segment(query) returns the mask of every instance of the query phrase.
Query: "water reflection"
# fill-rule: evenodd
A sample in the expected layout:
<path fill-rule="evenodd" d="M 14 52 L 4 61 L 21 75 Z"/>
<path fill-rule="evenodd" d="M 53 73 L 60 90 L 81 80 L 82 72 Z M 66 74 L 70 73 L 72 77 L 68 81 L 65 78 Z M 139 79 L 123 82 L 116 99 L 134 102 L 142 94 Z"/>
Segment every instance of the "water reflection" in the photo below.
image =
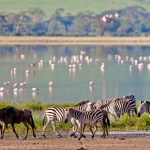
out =
<path fill-rule="evenodd" d="M 150 67 L 150 51 L 148 46 L 0 46 L 0 100 L 26 100 L 35 99 L 47 102 L 66 102 L 77 101 L 83 99 L 97 99 L 111 97 L 118 97 L 129 94 L 134 94 L 139 99 L 149 99 Z"/>

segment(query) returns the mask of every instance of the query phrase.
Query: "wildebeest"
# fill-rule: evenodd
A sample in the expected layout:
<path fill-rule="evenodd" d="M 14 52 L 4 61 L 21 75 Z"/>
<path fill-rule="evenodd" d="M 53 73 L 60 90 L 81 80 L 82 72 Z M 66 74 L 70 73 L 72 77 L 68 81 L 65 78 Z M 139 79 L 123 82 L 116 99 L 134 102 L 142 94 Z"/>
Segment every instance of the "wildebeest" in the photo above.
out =
<path fill-rule="evenodd" d="M 7 107 L 0 109 L 0 120 L 4 125 L 5 126 L 0 125 L 1 134 L 1 138 L 5 137 L 4 136 L 5 127 L 6 128 L 8 128 L 8 124 L 12 124 L 11 125 L 13 129 L 13 133 L 14 132 L 17 138 L 19 138 L 16 132 L 14 125 L 15 123 L 19 124 L 19 123 L 23 122 L 23 123 L 26 127 L 27 130 L 26 135 L 24 138 L 25 139 L 27 138 L 29 129 L 28 123 L 31 126 L 34 138 L 35 137 L 36 137 L 34 130 L 35 128 L 34 122 L 33 120 L 32 113 L 31 111 L 27 109 L 22 109 L 24 110 L 17 109 L 11 106 L 7 106 Z"/>

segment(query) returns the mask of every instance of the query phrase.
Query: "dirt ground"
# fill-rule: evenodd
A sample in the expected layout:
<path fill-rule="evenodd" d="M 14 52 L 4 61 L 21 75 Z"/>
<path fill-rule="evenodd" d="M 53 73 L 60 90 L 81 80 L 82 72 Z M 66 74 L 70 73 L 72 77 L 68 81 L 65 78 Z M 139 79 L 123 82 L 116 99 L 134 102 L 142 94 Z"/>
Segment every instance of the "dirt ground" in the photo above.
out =
<path fill-rule="evenodd" d="M 89 138 L 91 137 L 84 138 L 86 139 L 82 138 L 79 142 L 77 139 L 69 137 L 58 138 L 56 137 L 49 137 L 45 139 L 43 137 L 39 137 L 35 138 L 30 137 L 26 140 L 19 139 L 19 140 L 14 137 L 4 137 L 6 138 L 0 140 L 0 150 L 52 150 L 50 149 L 55 150 L 127 150 L 125 149 L 132 150 L 149 150 L 150 148 L 150 135 L 146 135 L 126 136 L 116 136 L 110 135 L 110 136 L 104 139 L 98 136 L 93 139 Z"/>

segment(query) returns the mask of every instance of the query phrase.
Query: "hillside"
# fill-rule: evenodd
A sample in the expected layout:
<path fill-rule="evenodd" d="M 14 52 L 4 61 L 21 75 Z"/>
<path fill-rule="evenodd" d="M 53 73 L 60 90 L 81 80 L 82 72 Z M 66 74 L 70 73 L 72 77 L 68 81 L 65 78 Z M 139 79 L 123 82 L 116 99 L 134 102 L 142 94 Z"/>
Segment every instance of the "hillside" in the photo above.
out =
<path fill-rule="evenodd" d="M 106 0 L 102 1 L 104 0 L 68 0 L 0 0 L 0 13 L 10 13 L 8 12 L 18 13 L 22 11 L 26 11 L 27 9 L 34 8 L 38 8 L 42 9 L 45 13 L 47 17 L 49 17 L 59 8 L 64 8 L 66 14 L 69 13 L 74 14 L 78 14 L 76 13 L 81 12 L 90 11 L 96 13 L 94 14 L 99 14 L 103 12 L 104 11 L 112 9 L 122 9 L 131 6 L 140 6 L 144 8 L 148 11 L 150 12 L 150 1 L 148 0 Z"/>

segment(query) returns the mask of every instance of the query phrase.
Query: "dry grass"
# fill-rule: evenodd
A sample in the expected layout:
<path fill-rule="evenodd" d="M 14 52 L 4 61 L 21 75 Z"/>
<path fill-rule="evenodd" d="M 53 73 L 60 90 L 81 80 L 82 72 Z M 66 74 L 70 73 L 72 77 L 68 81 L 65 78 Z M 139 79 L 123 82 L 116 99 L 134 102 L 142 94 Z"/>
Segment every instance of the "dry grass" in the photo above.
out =
<path fill-rule="evenodd" d="M 150 45 L 150 37 L 49 37 L 43 36 L 38 37 L 30 36 L 21 36 L 23 37 L 17 36 L 1 36 L 0 39 L 0 45 Z"/>

